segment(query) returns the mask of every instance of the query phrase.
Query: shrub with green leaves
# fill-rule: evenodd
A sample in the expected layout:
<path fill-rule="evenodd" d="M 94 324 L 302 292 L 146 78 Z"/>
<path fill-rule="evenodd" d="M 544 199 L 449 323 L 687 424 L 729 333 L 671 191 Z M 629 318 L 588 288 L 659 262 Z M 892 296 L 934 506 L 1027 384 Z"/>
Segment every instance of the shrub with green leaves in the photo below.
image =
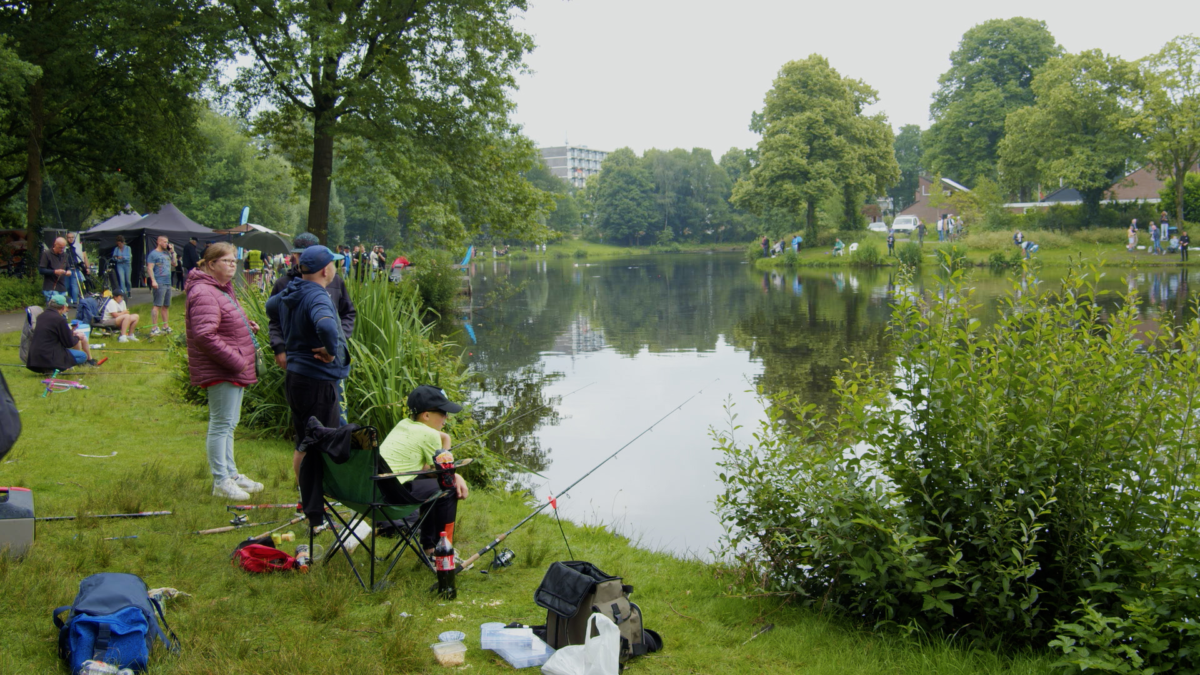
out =
<path fill-rule="evenodd" d="M 413 267 L 403 278 L 402 284 L 415 284 L 425 310 L 442 315 L 451 313 L 461 285 L 461 275 L 453 266 L 455 261 L 449 252 L 438 250 L 427 250 L 413 255 Z M 515 254 L 509 256 L 515 258 Z"/>
<path fill-rule="evenodd" d="M 967 248 L 964 244 L 958 243 L 950 243 L 939 245 L 935 250 L 935 252 L 939 266 L 943 269 L 953 271 L 965 268 L 969 264 L 966 256 Z"/>
<path fill-rule="evenodd" d="M 746 260 L 752 263 L 765 257 L 760 241 L 757 240 L 748 245 L 745 251 L 745 256 Z"/>
<path fill-rule="evenodd" d="M 44 297 L 40 290 L 40 279 L 33 277 L 13 277 L 1 276 L 0 281 L 0 311 L 7 311 L 20 309 L 33 305 L 40 305 L 44 303 Z"/>
<path fill-rule="evenodd" d="M 573 250 L 572 257 L 579 259 L 588 257 L 588 250 L 581 248 Z"/>
<path fill-rule="evenodd" d="M 884 257 L 879 248 L 873 242 L 863 241 L 854 252 L 850 254 L 850 262 L 854 265 L 864 267 L 876 267 L 884 264 Z"/>
<path fill-rule="evenodd" d="M 1056 287 L 1033 278 L 1017 280 L 995 317 L 982 317 L 961 271 L 948 276 L 938 289 L 923 293 L 906 280 L 897 294 L 889 330 L 898 359 L 882 367 L 854 360 L 834 379 L 839 405 L 830 413 L 793 398 L 778 399 L 751 438 L 715 433 L 723 458 L 717 511 L 729 528 L 723 551 L 754 569 L 746 578 L 811 607 L 843 614 L 870 626 L 962 638 L 981 646 L 1053 648 L 1063 669 L 1195 673 L 1200 669 L 1200 466 L 1197 462 L 1200 403 L 1200 323 L 1163 321 L 1148 337 L 1134 296 L 1119 300 L 1100 294 L 1097 270 L 1073 268 Z"/>
<path fill-rule="evenodd" d="M 916 242 L 912 241 L 908 241 L 896 248 L 897 256 L 902 264 L 914 268 L 918 268 L 922 265 L 924 257 L 923 247 Z"/>

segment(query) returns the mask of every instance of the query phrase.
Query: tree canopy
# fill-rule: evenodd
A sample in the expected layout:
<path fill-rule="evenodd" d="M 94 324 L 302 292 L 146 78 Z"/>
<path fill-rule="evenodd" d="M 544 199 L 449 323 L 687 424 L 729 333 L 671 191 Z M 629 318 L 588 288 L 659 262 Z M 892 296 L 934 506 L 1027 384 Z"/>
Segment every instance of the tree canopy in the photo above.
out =
<path fill-rule="evenodd" d="M 285 144 L 296 160 L 310 165 L 308 230 L 324 239 L 335 170 L 345 175 L 338 180 L 352 188 L 370 183 L 394 214 L 401 209 L 441 240 L 455 240 L 487 226 L 494 232 L 531 234 L 538 226 L 537 216 L 549 209 L 549 199 L 520 176 L 533 165 L 535 150 L 508 118 L 512 105 L 507 95 L 531 45 L 531 38 L 514 27 L 514 15 L 526 7 L 524 0 L 383 0 L 369 3 L 340 0 L 317 4 L 302 0 L 224 0 L 240 30 L 241 45 L 254 56 L 255 66 L 241 69 L 233 86 L 247 111 L 265 101 L 271 106 L 257 117 L 260 129 Z M 335 150 L 345 161 L 335 164 Z"/>
<path fill-rule="evenodd" d="M 1185 188 L 1187 175 L 1200 161 L 1200 39 L 1190 35 L 1178 37 L 1165 45 L 1161 51 L 1142 61 L 1142 107 L 1136 120 L 1137 128 L 1145 136 L 1147 158 L 1162 178 L 1170 178 L 1175 191 L 1172 201 L 1177 222 L 1184 222 Z"/>
<path fill-rule="evenodd" d="M 951 56 L 951 68 L 941 75 L 929 110 L 933 121 L 922 140 L 925 168 L 972 187 L 982 176 L 997 180 L 998 146 L 1005 133 L 1005 119 L 1010 112 L 1034 104 L 1034 94 L 1031 88 L 1036 71 L 1062 51 L 1044 22 L 1021 17 L 986 21 L 969 29 Z"/>
<path fill-rule="evenodd" d="M 1139 89 L 1140 76 L 1137 65 L 1095 50 L 1057 57 L 1047 64 L 1034 79 L 1032 87 L 1036 97 L 1036 104 L 1011 112 L 1006 121 L 1006 134 L 1000 145 L 1001 173 L 1009 188 L 1035 181 L 1073 187 L 1081 193 L 1089 220 L 1095 222 L 1104 192 L 1115 182 L 1123 178 L 1131 160 L 1137 160 L 1142 150 L 1140 140 L 1134 129 L 1134 95 Z"/>
<path fill-rule="evenodd" d="M 880 193 L 899 179 L 899 169 L 894 156 L 892 130 L 882 115 L 865 116 L 864 107 L 876 101 L 877 93 L 863 82 L 842 77 L 823 56 L 813 55 L 802 61 L 793 61 L 784 65 L 766 97 L 763 111 L 753 116 L 751 128 L 763 136 L 757 147 L 757 163 L 734 187 L 733 204 L 762 216 L 775 208 L 797 216 L 802 213 L 810 240 L 815 238 L 817 203 L 831 194 L 870 190 Z"/>
<path fill-rule="evenodd" d="M 915 201 L 915 195 L 919 185 L 919 178 L 921 171 L 922 152 L 921 143 L 922 132 L 918 125 L 904 125 L 896 136 L 893 146 L 896 160 L 900 171 L 900 177 L 896 185 L 888 189 L 887 194 L 893 199 L 893 207 L 897 212 L 906 208 Z"/>
<path fill-rule="evenodd" d="M 630 148 L 620 148 L 607 156 L 603 162 L 601 172 L 594 177 L 594 188 L 590 185 L 595 212 L 594 220 L 596 228 L 610 240 L 637 244 L 649 232 L 655 231 L 659 218 L 656 210 L 655 187 L 650 171 Z"/>

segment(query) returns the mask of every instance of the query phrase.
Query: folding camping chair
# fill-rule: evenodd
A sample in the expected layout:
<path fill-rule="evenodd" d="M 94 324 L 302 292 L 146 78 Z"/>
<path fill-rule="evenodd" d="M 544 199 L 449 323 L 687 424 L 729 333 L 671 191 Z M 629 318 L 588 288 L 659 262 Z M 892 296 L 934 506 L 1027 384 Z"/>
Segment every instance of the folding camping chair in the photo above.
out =
<path fill-rule="evenodd" d="M 405 521 L 427 503 L 453 496 L 452 491 L 442 491 L 422 503 L 410 504 L 398 504 L 385 501 L 377 475 L 379 464 L 379 444 L 378 431 L 373 427 L 363 427 L 352 434 L 350 459 L 341 464 L 334 463 L 329 456 L 322 453 L 323 467 L 323 496 L 327 522 L 332 526 L 336 521 L 343 529 L 337 541 L 324 557 L 326 562 L 335 557 L 337 551 L 341 551 L 364 590 L 373 591 L 382 586 L 403 554 L 405 548 L 411 548 L 425 567 L 432 572 L 434 567 L 419 543 L 420 527 L 429 510 L 411 523 Z M 381 523 L 394 525 L 400 540 L 382 557 L 376 557 L 376 537 L 371 535 L 369 543 L 358 537 L 353 528 L 369 519 L 373 532 Z M 353 536 L 369 554 L 369 587 L 361 574 L 345 544 Z M 339 514 L 332 506 L 336 501 L 353 512 L 348 519 Z M 376 584 L 375 569 L 377 561 L 388 565 Z M 434 475 L 448 471 L 439 468 L 414 473 L 420 475 Z M 313 531 L 310 527 L 310 551 L 313 544 Z"/>

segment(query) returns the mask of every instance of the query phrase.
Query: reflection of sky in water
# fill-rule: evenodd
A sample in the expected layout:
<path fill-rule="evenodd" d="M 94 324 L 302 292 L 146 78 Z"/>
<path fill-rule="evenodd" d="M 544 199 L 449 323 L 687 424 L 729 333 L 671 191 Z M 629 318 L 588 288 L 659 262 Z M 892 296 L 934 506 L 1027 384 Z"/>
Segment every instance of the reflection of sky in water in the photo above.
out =
<path fill-rule="evenodd" d="M 726 397 L 736 403 L 743 442 L 754 431 L 763 412 L 749 390 L 757 383 L 770 393 L 787 389 L 818 405 L 832 404 L 830 379 L 849 357 L 864 358 L 884 368 L 888 346 L 885 328 L 895 271 L 803 270 L 798 273 L 762 273 L 736 257 L 686 255 L 599 261 L 556 260 L 524 264 L 482 263 L 475 270 L 477 297 L 482 299 L 499 281 L 519 287 L 519 292 L 470 317 L 478 344 L 465 340 L 473 368 L 494 383 L 521 379 L 524 409 L 594 383 L 557 404 L 558 421 L 538 424 L 527 436 L 549 459 L 548 482 L 533 478 L 538 496 L 563 489 L 699 389 L 702 393 L 576 487 L 560 503 L 561 515 L 576 522 L 604 523 L 652 548 L 707 557 L 723 532 L 711 506 L 720 489 L 710 428 L 726 429 Z M 1169 268 L 1161 270 L 1108 269 L 1100 288 L 1111 295 L 1102 302 L 1115 308 L 1119 295 L 1134 290 L 1149 325 L 1168 312 L 1188 314 L 1190 284 L 1200 279 Z M 972 269 L 971 278 L 985 323 L 990 323 L 1014 278 Z M 927 292 L 937 292 L 938 280 L 928 273 L 917 284 Z M 1043 286 L 1051 289 L 1063 272 L 1053 269 L 1042 274 Z M 529 384 L 539 374 L 562 374 L 555 381 Z M 493 404 L 505 398 L 488 394 L 483 400 Z"/>

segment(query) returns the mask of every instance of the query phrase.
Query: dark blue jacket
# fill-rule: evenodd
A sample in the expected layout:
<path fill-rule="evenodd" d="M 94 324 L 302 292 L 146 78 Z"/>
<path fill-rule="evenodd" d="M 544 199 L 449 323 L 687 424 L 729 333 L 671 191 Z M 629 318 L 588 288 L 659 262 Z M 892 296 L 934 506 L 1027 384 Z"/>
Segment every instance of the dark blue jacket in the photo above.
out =
<path fill-rule="evenodd" d="M 286 348 L 288 371 L 319 380 L 328 381 L 345 379 L 349 372 L 349 358 L 345 339 L 342 335 L 339 316 L 326 290 L 317 283 L 296 276 L 282 292 L 269 298 L 266 305 L 268 317 L 282 327 Z M 334 362 L 327 364 L 314 357 L 313 349 L 324 347 L 328 353 L 335 355 Z"/>

